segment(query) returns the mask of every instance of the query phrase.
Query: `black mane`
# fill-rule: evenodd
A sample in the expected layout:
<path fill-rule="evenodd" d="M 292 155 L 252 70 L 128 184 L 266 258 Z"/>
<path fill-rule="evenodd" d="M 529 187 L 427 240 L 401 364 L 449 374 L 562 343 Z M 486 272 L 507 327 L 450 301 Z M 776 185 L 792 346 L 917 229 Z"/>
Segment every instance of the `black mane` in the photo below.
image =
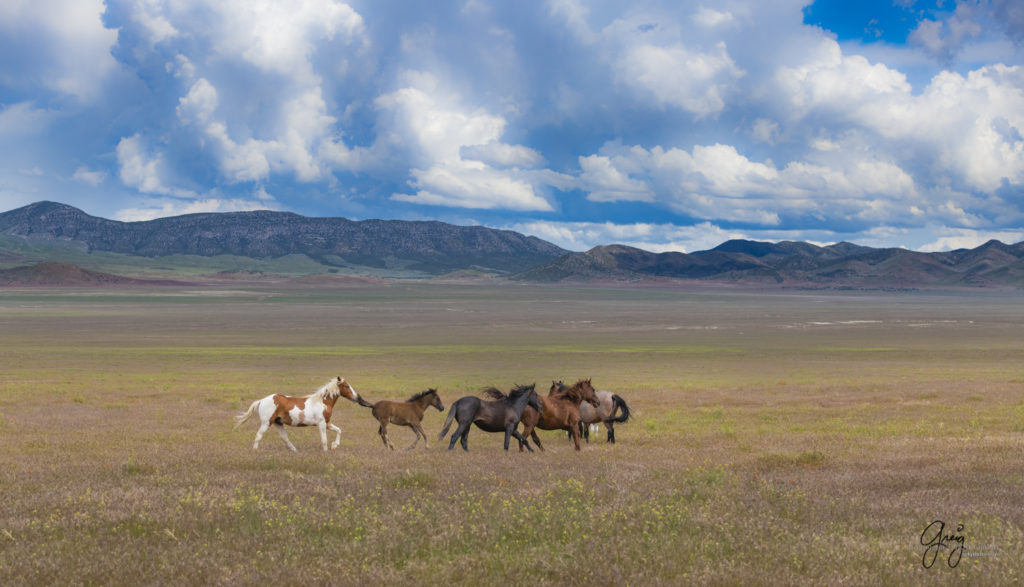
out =
<path fill-rule="evenodd" d="M 435 388 L 428 388 L 427 390 L 417 393 L 410 397 L 406 402 L 413 402 L 426 396 L 432 393 L 436 395 L 437 391 Z"/>

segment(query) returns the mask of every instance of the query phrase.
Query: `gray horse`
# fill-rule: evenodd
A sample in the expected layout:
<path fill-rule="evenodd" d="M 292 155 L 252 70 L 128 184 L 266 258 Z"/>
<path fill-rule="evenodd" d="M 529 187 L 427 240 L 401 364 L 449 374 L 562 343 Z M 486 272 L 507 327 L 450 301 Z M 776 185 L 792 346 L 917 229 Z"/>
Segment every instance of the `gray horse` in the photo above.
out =
<path fill-rule="evenodd" d="M 596 392 L 600 405 L 596 408 L 586 403 L 581 404 L 579 411 L 581 419 L 580 425 L 583 438 L 589 443 L 589 432 L 590 424 L 603 423 L 607 430 L 607 442 L 615 443 L 614 423 L 626 423 L 630 416 L 630 410 L 625 401 L 618 395 L 606 390 L 600 390 Z M 620 410 L 620 415 L 615 418 L 615 412 Z"/>

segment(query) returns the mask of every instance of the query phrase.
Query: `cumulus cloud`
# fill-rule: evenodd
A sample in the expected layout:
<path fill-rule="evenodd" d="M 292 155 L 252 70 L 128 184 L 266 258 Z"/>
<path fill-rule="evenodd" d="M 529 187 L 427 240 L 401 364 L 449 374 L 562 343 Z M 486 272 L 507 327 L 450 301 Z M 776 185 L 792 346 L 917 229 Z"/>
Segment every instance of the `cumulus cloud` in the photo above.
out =
<path fill-rule="evenodd" d="M 535 168 L 544 165 L 545 161 L 543 156 L 535 150 L 522 145 L 511 145 L 495 141 L 480 145 L 468 145 L 460 147 L 460 156 L 465 159 L 477 160 L 495 167 L 514 167 Z"/>
<path fill-rule="evenodd" d="M 405 76 L 412 85 L 382 96 L 376 100 L 377 107 L 392 114 L 393 130 L 398 136 L 413 137 L 414 159 L 420 161 L 423 166 L 412 169 L 409 185 L 418 191 L 414 194 L 394 193 L 392 200 L 429 205 L 483 209 L 529 210 L 549 211 L 554 209 L 522 175 L 514 176 L 510 171 L 499 169 L 521 163 L 528 167 L 542 162 L 538 153 L 525 147 L 504 144 L 499 141 L 506 125 L 505 119 L 482 110 L 468 111 L 462 107 L 457 95 L 446 92 L 434 75 L 410 72 Z"/>
<path fill-rule="evenodd" d="M 682 246 L 739 232 L 748 237 L 810 239 L 857 238 L 863 242 L 950 246 L 988 230 L 998 235 L 1024 223 L 1024 19 L 1017 1 L 960 2 L 946 12 L 923 8 L 906 45 L 840 42 L 827 30 L 802 24 L 804 1 L 706 3 L 701 0 L 632 4 L 563 0 L 521 4 L 471 2 L 428 5 L 305 0 L 290 3 L 193 0 L 56 0 L 46 3 L 7 2 L 0 5 L 0 142 L 10 156 L 0 163 L 0 186 L 23 199 L 100 185 L 144 200 L 128 207 L 135 216 L 268 204 L 367 217 L 475 216 L 509 223 L 541 220 L 571 243 L 571 231 L 655 247 Z M 619 237 L 609 228 L 598 218 L 628 227 Z M 671 232 L 691 224 L 694 234 Z"/>
<path fill-rule="evenodd" d="M 655 252 L 693 252 L 712 248 L 726 240 L 737 238 L 748 238 L 748 232 L 728 230 L 707 222 L 687 226 L 653 223 L 638 223 L 618 224 L 610 222 L 564 222 L 532 221 L 510 225 L 508 229 L 537 237 L 574 251 L 584 251 L 599 245 L 620 244 Z"/>
<path fill-rule="evenodd" d="M 554 209 L 545 199 L 537 195 L 529 183 L 513 178 L 476 161 L 448 160 L 433 166 L 426 170 L 413 170 L 414 179 L 409 184 L 419 190 L 414 194 L 393 194 L 393 200 L 422 204 L 481 209 L 502 209 L 528 211 L 549 211 Z"/>
<path fill-rule="evenodd" d="M 118 143 L 116 151 L 120 169 L 119 175 L 123 183 L 144 193 L 157 194 L 170 194 L 174 191 L 163 183 L 162 160 L 159 155 L 154 156 L 145 152 L 140 135 L 136 134 L 130 137 L 125 137 Z"/>
<path fill-rule="evenodd" d="M 659 107 L 678 107 L 702 117 L 717 114 L 725 107 L 725 94 L 729 92 L 733 81 L 743 75 L 743 71 L 737 67 L 729 56 L 724 43 L 719 43 L 713 52 L 694 51 L 681 45 L 661 46 L 642 44 L 628 48 L 616 63 L 617 78 L 623 83 L 648 93 Z"/>
<path fill-rule="evenodd" d="M 101 184 L 106 178 L 108 174 L 104 171 L 93 171 L 84 166 L 79 166 L 73 174 L 73 179 L 88 185 L 95 187 Z"/>
<path fill-rule="evenodd" d="M 103 0 L 53 0 L 46 2 L 32 2 L 18 1 L 0 3 L 0 35 L 7 38 L 0 46 L 0 65 L 4 72 L 5 82 L 14 82 L 17 86 L 42 87 L 86 101 L 93 101 L 100 95 L 110 75 L 117 71 L 118 64 L 110 53 L 118 38 L 117 30 L 106 27 L 101 18 L 105 9 Z"/>
<path fill-rule="evenodd" d="M 115 219 L 126 222 L 151 220 L 164 217 L 198 213 L 251 211 L 272 208 L 263 202 L 257 202 L 241 199 L 202 198 L 194 200 L 158 200 L 150 201 L 146 207 L 126 208 L 117 212 Z"/>

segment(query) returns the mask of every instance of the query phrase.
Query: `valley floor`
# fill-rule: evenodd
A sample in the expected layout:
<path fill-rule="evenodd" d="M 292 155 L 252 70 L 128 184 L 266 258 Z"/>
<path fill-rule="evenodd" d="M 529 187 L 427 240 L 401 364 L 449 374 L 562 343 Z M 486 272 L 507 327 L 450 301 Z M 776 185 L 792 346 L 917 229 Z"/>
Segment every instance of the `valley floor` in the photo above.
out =
<path fill-rule="evenodd" d="M 0 584 L 135 584 L 378 583 L 646 584 L 689 583 L 1020 584 L 1024 575 L 1024 297 L 1015 292 L 942 293 L 766 292 L 729 289 L 644 289 L 390 282 L 339 287 L 269 287 L 122 289 L 0 289 Z M 445 405 L 488 386 L 535 382 L 545 393 L 551 381 L 585 378 L 626 398 L 634 417 L 616 428 L 617 444 L 605 443 L 603 430 L 577 454 L 558 432 L 543 432 L 544 454 L 503 453 L 500 436 L 472 430 L 467 454 L 437 440 L 444 415 L 431 409 L 423 422 L 431 447 L 389 453 L 377 437 L 377 424 L 365 407 L 339 403 L 333 419 L 343 430 L 340 449 L 324 454 L 314 429 L 288 429 L 298 453 L 289 453 L 273 431 L 253 453 L 254 428 L 233 429 L 233 418 L 253 400 L 271 393 L 307 394 L 339 374 L 368 399 L 403 399 L 428 387 L 438 387 Z M 392 425 L 391 438 L 400 447 L 412 442 L 412 431 Z"/>

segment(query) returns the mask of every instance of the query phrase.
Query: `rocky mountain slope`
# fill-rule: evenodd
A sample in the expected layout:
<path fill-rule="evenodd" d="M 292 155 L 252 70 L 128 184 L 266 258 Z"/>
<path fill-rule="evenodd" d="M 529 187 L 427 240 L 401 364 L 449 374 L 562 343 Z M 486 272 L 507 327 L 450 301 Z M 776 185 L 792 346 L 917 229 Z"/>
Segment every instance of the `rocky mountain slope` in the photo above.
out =
<path fill-rule="evenodd" d="M 620 245 L 599 246 L 583 253 L 571 253 L 514 276 L 520 280 L 550 282 L 599 279 L 636 280 L 666 278 L 768 283 L 819 286 L 848 286 L 882 288 L 933 286 L 961 287 L 1024 286 L 1024 243 L 1009 245 L 993 240 L 977 248 L 937 253 L 921 253 L 898 248 L 878 249 L 845 243 L 823 247 L 801 242 L 768 243 L 733 239 L 711 250 L 689 254 L 676 252 L 655 253 Z"/>
<path fill-rule="evenodd" d="M 564 255 L 567 251 L 540 239 L 513 232 L 477 226 L 457 226 L 440 222 L 421 222 L 373 220 L 353 221 L 342 218 L 310 218 L 291 213 L 267 211 L 193 214 L 141 222 L 121 222 L 91 216 L 73 207 L 53 202 L 41 202 L 0 214 L 0 234 L 28 239 L 50 239 L 79 244 L 90 250 L 156 258 L 172 255 L 195 255 L 207 257 L 225 255 L 265 259 L 296 255 L 304 255 L 326 266 L 388 268 L 438 275 L 457 270 L 472 269 L 499 274 L 519 272 Z"/>

